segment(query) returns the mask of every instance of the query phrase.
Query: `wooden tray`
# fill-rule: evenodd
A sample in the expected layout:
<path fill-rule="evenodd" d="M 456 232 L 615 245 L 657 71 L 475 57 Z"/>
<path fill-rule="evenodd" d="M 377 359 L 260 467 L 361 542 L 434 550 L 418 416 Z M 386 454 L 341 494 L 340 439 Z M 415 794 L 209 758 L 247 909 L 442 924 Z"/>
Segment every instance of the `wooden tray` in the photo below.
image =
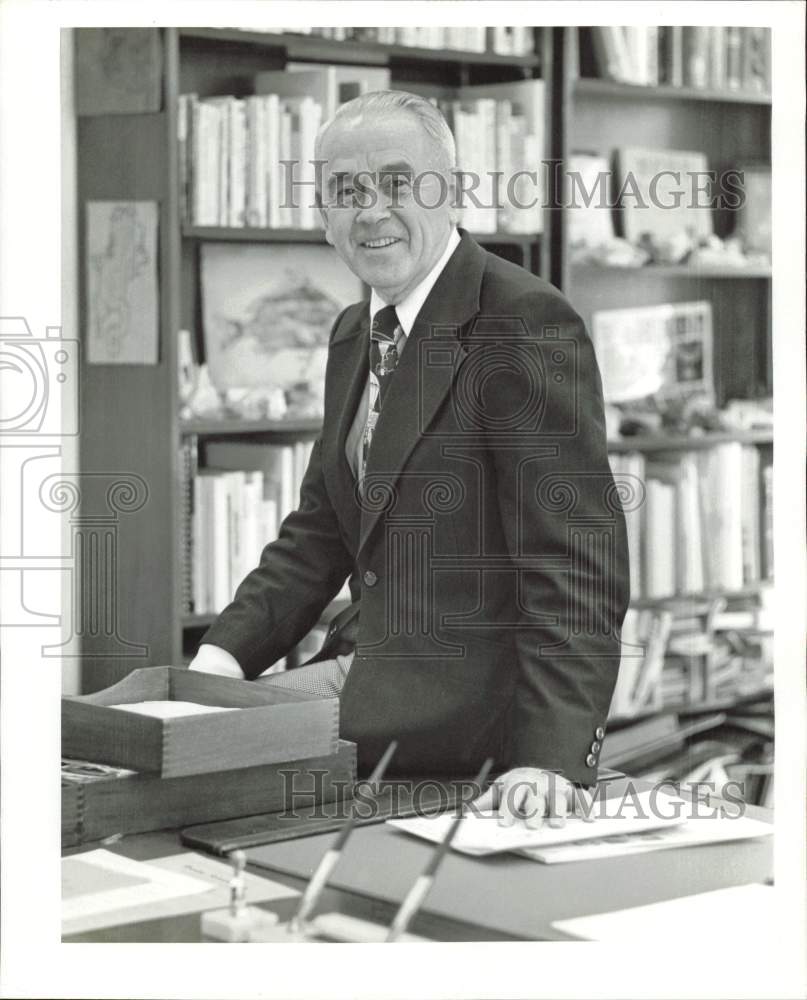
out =
<path fill-rule="evenodd" d="M 112 764 L 142 772 L 155 772 L 164 777 L 199 774 L 334 754 L 337 749 L 339 721 L 338 698 L 324 698 L 256 683 L 170 667 L 138 668 L 114 685 L 90 695 L 62 697 L 62 756 Z M 241 710 L 167 719 L 155 718 L 108 706 L 154 700 L 176 700 Z"/>
<path fill-rule="evenodd" d="M 330 803 L 332 811 L 338 811 L 337 801 L 350 796 L 356 776 L 356 744 L 339 740 L 336 754 L 299 760 L 172 778 L 123 770 L 90 777 L 77 784 L 62 778 L 62 847 L 95 841 L 118 834 L 126 835 L 269 813 L 286 816 L 286 826 L 294 825 L 293 815 L 312 808 L 312 804 Z"/>

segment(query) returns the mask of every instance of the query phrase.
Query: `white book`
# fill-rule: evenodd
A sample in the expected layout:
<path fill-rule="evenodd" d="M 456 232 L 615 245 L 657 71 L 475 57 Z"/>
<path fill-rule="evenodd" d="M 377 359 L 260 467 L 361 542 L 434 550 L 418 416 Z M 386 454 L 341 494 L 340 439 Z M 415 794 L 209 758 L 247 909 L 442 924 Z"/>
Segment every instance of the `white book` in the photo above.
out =
<path fill-rule="evenodd" d="M 694 453 L 686 453 L 681 457 L 678 490 L 679 529 L 678 562 L 678 585 L 682 593 L 692 594 L 701 592 L 704 588 L 703 541 L 701 525 L 700 494 L 698 464 Z"/>
<path fill-rule="evenodd" d="M 218 614 L 229 602 L 231 597 L 230 586 L 229 559 L 230 517 L 228 497 L 228 483 L 226 477 L 220 474 L 211 474 L 210 479 L 211 500 L 210 509 L 210 522 L 212 564 L 209 569 L 213 601 L 213 610 Z"/>
<path fill-rule="evenodd" d="M 675 595 L 676 587 L 676 561 L 675 557 L 676 537 L 676 492 L 674 486 L 653 478 L 647 478 L 647 496 L 645 568 L 645 576 L 648 598 L 661 598 Z"/>
<path fill-rule="evenodd" d="M 246 109 L 244 100 L 234 99 L 230 107 L 231 156 L 229 186 L 229 227 L 244 227 L 246 220 L 246 171 L 247 167 L 246 132 Z"/>
<path fill-rule="evenodd" d="M 760 578 L 760 554 L 761 550 L 760 539 L 761 502 L 760 491 L 760 458 L 758 449 L 752 445 L 743 446 L 742 468 L 743 484 L 741 496 L 742 544 L 743 558 L 743 571 L 744 583 L 749 584 L 756 583 Z"/>
<path fill-rule="evenodd" d="M 262 96 L 262 125 L 264 133 L 264 153 L 263 162 L 264 180 L 262 190 L 264 201 L 264 217 L 269 228 L 278 228 L 280 224 L 280 206 L 282 194 L 282 177 L 280 163 L 280 133 L 279 98 L 274 93 Z"/>
<path fill-rule="evenodd" d="M 263 99 L 257 97 L 247 97 L 246 102 L 247 136 L 246 213 L 245 221 L 248 226 L 263 227 L 267 225 L 266 210 L 266 163 L 265 116 Z"/>
<path fill-rule="evenodd" d="M 704 486 L 705 502 L 704 506 L 706 518 L 704 522 L 712 572 L 710 584 L 713 588 L 733 591 L 742 589 L 744 581 L 743 572 L 743 551 L 741 498 L 743 485 L 743 465 L 742 445 L 738 442 L 728 442 L 711 448 L 706 455 L 707 480 Z"/>
<path fill-rule="evenodd" d="M 285 106 L 285 102 L 281 102 L 279 109 L 279 156 L 280 166 L 279 170 L 281 179 L 279 215 L 281 228 L 293 228 L 295 216 L 293 205 L 294 200 L 289 181 L 292 175 L 288 172 L 292 169 L 289 161 L 293 160 L 293 113 Z"/>
<path fill-rule="evenodd" d="M 205 517 L 206 511 L 205 484 L 204 478 L 197 475 L 193 482 L 193 511 L 192 534 L 193 538 L 192 551 L 193 610 L 195 614 L 203 614 L 208 612 L 206 588 L 207 570 L 207 549 L 205 535 Z"/>

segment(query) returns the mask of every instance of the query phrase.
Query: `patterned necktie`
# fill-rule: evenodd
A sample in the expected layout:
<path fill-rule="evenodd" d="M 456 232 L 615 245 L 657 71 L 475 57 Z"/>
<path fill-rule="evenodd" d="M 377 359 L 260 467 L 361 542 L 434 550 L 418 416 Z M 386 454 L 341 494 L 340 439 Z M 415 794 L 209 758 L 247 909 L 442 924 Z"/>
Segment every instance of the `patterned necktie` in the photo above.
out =
<path fill-rule="evenodd" d="M 373 320 L 370 343 L 370 394 L 367 419 L 363 441 L 361 479 L 363 479 L 373 434 L 383 402 L 388 391 L 399 357 L 398 347 L 403 336 L 403 331 L 399 323 L 394 306 L 386 306 L 377 312 Z"/>

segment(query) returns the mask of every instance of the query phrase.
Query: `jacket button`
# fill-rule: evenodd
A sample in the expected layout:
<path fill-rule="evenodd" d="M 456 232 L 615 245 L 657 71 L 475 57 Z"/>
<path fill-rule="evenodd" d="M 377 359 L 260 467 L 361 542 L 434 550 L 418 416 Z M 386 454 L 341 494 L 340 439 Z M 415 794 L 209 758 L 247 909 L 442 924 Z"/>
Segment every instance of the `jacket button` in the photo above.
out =
<path fill-rule="evenodd" d="M 377 582 L 377 576 L 372 570 L 366 570 L 363 575 L 363 580 L 366 586 L 373 587 Z"/>
<path fill-rule="evenodd" d="M 591 768 L 595 767 L 597 763 L 597 757 L 591 752 L 586 758 L 586 765 Z"/>
<path fill-rule="evenodd" d="M 601 744 L 596 741 L 591 744 L 590 750 L 592 754 L 598 754 L 601 748 Z"/>

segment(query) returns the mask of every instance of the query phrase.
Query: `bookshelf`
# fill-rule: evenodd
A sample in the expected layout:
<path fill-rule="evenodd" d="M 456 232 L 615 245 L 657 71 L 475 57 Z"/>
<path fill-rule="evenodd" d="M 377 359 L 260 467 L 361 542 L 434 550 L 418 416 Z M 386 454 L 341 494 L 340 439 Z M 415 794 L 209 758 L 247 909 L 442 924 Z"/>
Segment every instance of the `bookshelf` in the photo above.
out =
<path fill-rule="evenodd" d="M 556 122 L 554 157 L 567 162 L 573 152 L 604 156 L 612 168 L 619 147 L 696 150 L 705 153 L 710 167 L 726 168 L 770 157 L 771 93 L 665 84 L 641 85 L 600 78 L 591 49 L 591 29 L 559 28 L 554 33 L 554 102 Z M 718 407 L 733 399 L 754 399 L 772 395 L 771 360 L 771 267 L 753 260 L 746 264 L 648 264 L 636 267 L 574 261 L 571 246 L 569 212 L 554 214 L 552 279 L 561 286 L 591 329 L 594 312 L 697 300 L 710 301 L 713 315 L 715 388 Z M 615 731 L 636 728 L 637 760 L 641 759 L 642 727 L 651 719 L 674 715 L 704 718 L 713 713 L 725 713 L 726 718 L 702 739 L 715 741 L 714 755 L 742 743 L 731 713 L 755 704 L 770 721 L 772 713 L 770 677 L 755 687 L 752 675 L 727 697 L 688 698 L 686 680 L 706 667 L 698 658 L 677 658 L 682 682 L 666 691 L 658 674 L 660 697 L 624 712 L 625 702 L 615 695 L 609 727 Z M 772 461 L 772 433 L 768 429 L 690 434 L 648 433 L 609 441 L 609 451 L 617 460 L 635 454 L 643 470 L 658 461 L 673 463 L 691 455 L 696 462 L 708 461 L 708 454 L 721 447 L 737 445 L 758 451 L 762 462 Z M 742 579 L 742 584 L 727 588 L 707 585 L 696 591 L 684 589 L 661 597 L 633 596 L 630 613 L 687 618 L 694 609 L 723 602 L 730 609 L 761 606 L 771 581 Z M 676 742 L 677 725 L 671 726 L 669 752 L 678 754 L 669 772 L 683 778 L 698 757 L 698 741 Z M 721 237 L 729 233 L 730 220 L 716 212 L 715 231 Z M 748 642 L 765 641 L 768 633 L 751 630 L 745 633 Z M 636 540 L 644 561 L 646 536 L 641 533 Z M 757 751 L 770 770 L 767 745 Z M 664 671 L 669 668 L 669 646 L 664 656 Z M 736 507 L 739 495 L 725 501 Z M 676 537 L 669 538 L 669 547 L 676 548 Z M 643 520 L 642 533 L 650 528 Z"/>
<path fill-rule="evenodd" d="M 638 85 L 597 78 L 579 45 L 578 28 L 535 29 L 535 55 L 517 56 L 330 39 L 307 35 L 201 28 L 159 29 L 163 68 L 161 110 L 152 113 L 78 118 L 79 200 L 158 200 L 159 204 L 160 355 L 157 366 L 82 366 L 82 468 L 87 471 L 110 470 L 139 474 L 150 488 L 146 505 L 121 521 L 117 579 L 118 630 L 125 639 L 149 646 L 146 659 L 93 656 L 83 662 L 83 687 L 87 692 L 106 685 L 138 666 L 186 661 L 214 614 L 189 612 L 183 605 L 182 447 L 193 440 L 202 456 L 208 443 L 312 440 L 320 426 L 317 418 L 247 420 L 235 417 L 179 419 L 177 330 L 194 331 L 196 357 L 203 355 L 199 249 L 207 242 L 315 246 L 325 243 L 321 230 L 191 225 L 181 218 L 179 198 L 178 101 L 180 94 L 248 96 L 255 73 L 283 68 L 287 62 L 388 67 L 393 85 L 445 99 L 460 87 L 541 79 L 545 86 L 544 157 L 564 161 L 576 150 L 606 154 L 623 145 L 700 150 L 718 167 L 759 160 L 770 148 L 771 94 L 665 85 Z M 771 268 L 755 262 L 746 266 L 669 264 L 623 267 L 573 263 L 570 252 L 568 212 L 546 209 L 542 235 L 488 232 L 477 237 L 487 248 L 546 277 L 562 288 L 588 325 L 597 310 L 707 299 L 713 306 L 717 402 L 771 395 Z M 612 455 L 640 454 L 649 460 L 668 455 L 705 452 L 734 442 L 770 455 L 773 437 L 767 430 L 686 435 L 650 434 L 608 442 Z M 711 587 L 663 598 L 636 597 L 636 610 L 722 597 L 735 601 L 754 600 L 760 588 L 750 583 L 728 589 Z M 702 711 L 731 707 L 723 700 L 700 706 Z M 670 711 L 692 712 L 696 707 L 675 705 Z"/>

